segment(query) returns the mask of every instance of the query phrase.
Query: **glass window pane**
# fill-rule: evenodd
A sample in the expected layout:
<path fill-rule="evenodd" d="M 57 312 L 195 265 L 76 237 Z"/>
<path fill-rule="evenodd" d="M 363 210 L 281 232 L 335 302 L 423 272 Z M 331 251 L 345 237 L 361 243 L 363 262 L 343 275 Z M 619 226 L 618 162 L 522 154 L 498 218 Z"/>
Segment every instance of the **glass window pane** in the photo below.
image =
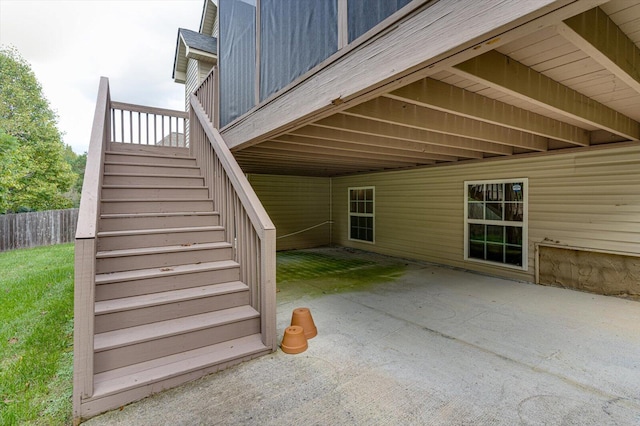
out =
<path fill-rule="evenodd" d="M 358 213 L 364 213 L 364 203 L 362 201 L 358 201 L 357 206 Z"/>
<path fill-rule="evenodd" d="M 505 220 L 509 221 L 522 222 L 524 215 L 524 203 L 505 203 Z"/>
<path fill-rule="evenodd" d="M 353 213 L 357 212 L 357 203 L 353 201 L 351 202 L 350 203 L 350 212 Z"/>
<path fill-rule="evenodd" d="M 490 220 L 503 220 L 503 210 L 502 212 L 503 207 L 502 203 L 486 203 L 485 215 L 485 219 Z"/>
<path fill-rule="evenodd" d="M 523 266 L 522 251 L 522 247 L 512 246 L 508 245 L 504 248 L 506 249 L 505 263 L 517 266 Z"/>
<path fill-rule="evenodd" d="M 365 190 L 365 199 L 369 201 L 372 201 L 373 199 L 373 189 L 371 188 Z"/>
<path fill-rule="evenodd" d="M 523 201 L 524 191 L 524 186 L 522 182 L 516 182 L 512 183 L 505 183 L 506 201 Z"/>
<path fill-rule="evenodd" d="M 468 201 L 484 201 L 484 185 L 482 184 L 475 184 L 471 185 L 468 185 Z"/>
<path fill-rule="evenodd" d="M 351 216 L 350 225 L 350 238 L 357 238 L 357 232 L 358 226 L 357 220 L 358 218 L 354 216 Z"/>
<path fill-rule="evenodd" d="M 471 258 L 480 259 L 484 260 L 485 259 L 484 252 L 484 243 L 470 241 L 469 244 L 469 252 L 468 257 Z"/>
<path fill-rule="evenodd" d="M 504 185 L 500 183 L 501 184 L 486 184 L 486 201 L 503 201 L 503 193 Z"/>
<path fill-rule="evenodd" d="M 522 246 L 522 227 L 515 227 L 507 226 L 506 228 L 505 226 L 506 242 L 507 244 Z"/>
<path fill-rule="evenodd" d="M 477 241 L 485 241 L 485 225 L 479 224 L 469 224 L 469 236 L 470 240 Z"/>
<path fill-rule="evenodd" d="M 367 201 L 365 205 L 365 213 L 372 214 L 373 214 L 373 202 L 371 201 Z"/>
<path fill-rule="evenodd" d="M 495 244 L 487 243 L 486 248 L 486 260 L 488 260 L 503 263 L 504 261 L 504 246 L 500 244 Z"/>
<path fill-rule="evenodd" d="M 504 243 L 504 226 L 486 225 L 486 240 L 492 242 L 500 243 Z"/>
<path fill-rule="evenodd" d="M 483 203 L 469 203 L 468 208 L 468 218 L 471 219 L 484 219 L 484 207 Z"/>

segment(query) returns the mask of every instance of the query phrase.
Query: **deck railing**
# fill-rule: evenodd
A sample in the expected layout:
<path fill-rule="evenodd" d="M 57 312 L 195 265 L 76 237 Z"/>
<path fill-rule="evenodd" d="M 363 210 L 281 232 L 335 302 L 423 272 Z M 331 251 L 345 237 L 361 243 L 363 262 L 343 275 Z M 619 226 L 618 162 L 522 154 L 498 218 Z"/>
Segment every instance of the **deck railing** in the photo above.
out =
<path fill-rule="evenodd" d="M 276 349 L 275 276 L 275 228 L 254 191 L 219 133 L 213 126 L 205 110 L 196 96 L 192 94 L 190 100 L 190 152 L 197 160 L 203 174 L 216 210 L 220 213 L 221 224 L 225 227 L 226 241 L 233 244 L 235 260 L 240 264 L 240 279 L 249 286 L 252 306 L 261 313 L 262 337 L 265 345 Z"/>
<path fill-rule="evenodd" d="M 96 237 L 100 210 L 100 203 L 104 158 L 110 138 L 110 112 L 111 104 L 108 78 L 102 77 L 100 82 L 85 172 L 75 238 L 75 273 L 74 296 L 74 383 L 73 402 L 74 418 L 80 418 L 80 402 L 82 397 L 90 397 L 93 393 L 93 369 L 94 327 L 93 314 L 95 298 Z"/>
<path fill-rule="evenodd" d="M 207 76 L 200 85 L 194 92 L 210 121 L 216 129 L 219 129 L 219 121 L 218 107 L 219 103 L 218 92 L 215 87 L 218 87 L 218 72 L 217 67 L 213 67 Z"/>
<path fill-rule="evenodd" d="M 118 102 L 112 102 L 110 111 L 111 133 L 111 142 L 147 145 L 174 147 L 187 147 L 188 143 L 185 137 L 186 121 L 189 115 L 185 112 Z"/>

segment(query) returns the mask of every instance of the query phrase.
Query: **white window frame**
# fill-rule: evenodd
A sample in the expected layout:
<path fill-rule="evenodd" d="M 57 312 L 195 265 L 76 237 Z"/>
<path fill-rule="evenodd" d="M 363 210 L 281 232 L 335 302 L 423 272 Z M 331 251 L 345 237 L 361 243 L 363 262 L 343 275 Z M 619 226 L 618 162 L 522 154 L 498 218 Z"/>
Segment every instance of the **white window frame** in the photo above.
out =
<path fill-rule="evenodd" d="M 524 271 L 528 271 L 528 197 L 529 191 L 528 178 L 510 178 L 508 179 L 500 179 L 467 181 L 464 182 L 464 260 L 499 267 Z M 502 220 L 470 219 L 468 217 L 469 199 L 468 189 L 470 185 L 481 184 L 494 184 L 519 183 L 521 182 L 523 186 L 523 218 L 522 222 L 518 222 Z M 474 224 L 478 224 L 504 226 L 518 226 L 522 228 L 522 266 L 513 265 L 505 263 L 469 257 L 469 223 Z"/>
<path fill-rule="evenodd" d="M 363 186 L 361 187 L 349 187 L 347 193 L 347 202 L 348 224 L 348 240 L 362 243 L 371 244 L 375 244 L 376 233 L 375 218 L 375 208 L 376 200 L 375 193 L 375 186 Z M 371 189 L 372 191 L 373 213 L 363 213 L 351 212 L 351 190 L 368 190 Z M 351 222 L 352 216 L 365 217 L 372 217 L 372 227 L 373 237 L 372 241 L 364 240 L 359 239 L 351 237 Z"/>

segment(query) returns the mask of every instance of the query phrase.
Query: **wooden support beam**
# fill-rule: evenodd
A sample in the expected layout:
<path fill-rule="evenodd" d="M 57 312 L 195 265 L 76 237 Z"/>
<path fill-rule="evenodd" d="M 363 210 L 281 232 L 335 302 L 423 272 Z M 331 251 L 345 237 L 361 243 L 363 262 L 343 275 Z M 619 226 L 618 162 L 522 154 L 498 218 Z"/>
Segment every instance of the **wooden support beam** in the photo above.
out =
<path fill-rule="evenodd" d="M 374 154 L 383 158 L 394 159 L 394 158 L 406 160 L 413 162 L 417 160 L 446 161 L 455 161 L 459 158 L 455 156 L 451 156 L 409 151 L 380 146 L 374 146 L 322 139 L 312 138 L 294 135 L 283 135 L 273 140 L 266 142 L 260 145 L 262 147 L 273 147 L 274 142 L 286 144 L 290 150 L 296 150 L 296 147 L 305 148 L 322 149 L 317 152 L 325 152 L 333 150 L 339 153 L 358 157 L 363 154 Z"/>
<path fill-rule="evenodd" d="M 346 110 L 344 114 L 367 118 L 389 123 L 433 131 L 458 136 L 478 139 L 490 142 L 512 146 L 535 151 L 547 151 L 548 139 L 543 137 L 455 115 L 384 97 L 381 97 Z"/>
<path fill-rule="evenodd" d="M 337 114 L 316 122 L 309 126 L 294 130 L 293 133 L 311 137 L 331 138 L 324 128 L 336 132 L 349 132 L 356 133 L 370 137 L 383 137 L 389 140 L 393 139 L 397 142 L 388 141 L 389 144 L 398 143 L 394 146 L 423 151 L 423 145 L 446 147 L 502 155 L 511 155 L 514 149 L 510 146 L 483 141 L 476 139 L 466 138 L 409 127 L 401 126 L 364 118 Z"/>
<path fill-rule="evenodd" d="M 460 88 L 431 78 L 426 78 L 384 95 L 390 98 L 442 111 L 456 114 L 481 121 L 531 133 L 548 138 L 555 139 L 581 146 L 589 146 L 589 132 L 584 129 L 493 99 Z"/>
<path fill-rule="evenodd" d="M 306 126 L 287 135 L 279 136 L 278 140 L 296 140 L 291 138 L 302 138 L 305 143 L 340 148 L 346 148 L 354 150 L 374 150 L 371 152 L 379 152 L 400 153 L 404 155 L 421 155 L 438 160 L 447 160 L 443 157 L 483 158 L 482 152 L 472 150 L 449 147 L 445 147 L 409 141 L 393 139 L 372 135 L 368 135 L 337 129 L 310 126 Z"/>
<path fill-rule="evenodd" d="M 616 25 L 602 9 L 597 7 L 561 22 L 556 26 L 558 33 L 595 60 L 636 92 L 640 94 L 640 50 L 632 40 Z"/>
<path fill-rule="evenodd" d="M 638 140 L 640 136 L 640 124 L 626 116 L 514 60 L 496 51 L 490 51 L 453 67 L 452 72 L 481 83 L 519 98 L 580 121 L 609 131 L 632 140 Z"/>
<path fill-rule="evenodd" d="M 393 161 L 404 162 L 415 165 L 416 163 L 427 164 L 433 164 L 436 159 L 429 156 L 418 153 L 413 153 L 404 155 L 402 151 L 363 146 L 342 144 L 334 141 L 321 141 L 316 139 L 284 135 L 276 139 L 260 144 L 260 148 L 263 148 L 288 152 L 311 154 L 321 154 L 338 155 L 342 158 L 371 159 L 386 161 Z M 436 156 L 438 161 L 456 161 L 458 157 Z"/>

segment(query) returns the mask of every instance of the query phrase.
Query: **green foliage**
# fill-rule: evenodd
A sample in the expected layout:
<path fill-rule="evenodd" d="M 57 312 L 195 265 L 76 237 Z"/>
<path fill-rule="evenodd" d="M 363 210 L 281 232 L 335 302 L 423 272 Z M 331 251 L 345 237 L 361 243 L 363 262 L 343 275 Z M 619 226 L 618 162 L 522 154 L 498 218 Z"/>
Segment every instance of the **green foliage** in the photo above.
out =
<path fill-rule="evenodd" d="M 69 244 L 17 250 L 0 253 L 0 270 L 4 271 L 0 276 L 0 318 L 0 425 L 22 424 L 45 425 L 71 424 L 71 408 L 73 345 L 73 273 L 74 246 Z"/>
<path fill-rule="evenodd" d="M 70 207 L 72 203 L 64 194 L 70 190 L 77 179 L 77 175 L 65 160 L 65 146 L 62 141 L 60 133 L 56 126 L 56 116 L 43 96 L 41 87 L 27 62 L 12 48 L 0 48 L 0 152 L 0 166 L 3 170 L 0 174 L 0 213 L 13 212 L 23 210 L 41 210 L 65 208 Z"/>

